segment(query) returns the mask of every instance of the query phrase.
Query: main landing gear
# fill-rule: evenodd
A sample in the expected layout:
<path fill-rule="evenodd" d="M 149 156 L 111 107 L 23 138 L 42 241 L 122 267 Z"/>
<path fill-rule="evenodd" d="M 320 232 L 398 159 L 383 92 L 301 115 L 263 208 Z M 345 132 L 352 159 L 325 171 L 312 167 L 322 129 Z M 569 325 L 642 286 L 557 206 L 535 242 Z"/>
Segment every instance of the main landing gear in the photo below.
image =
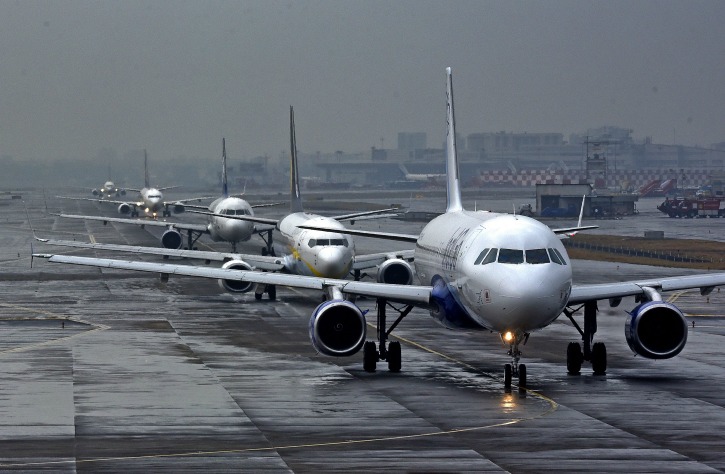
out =
<path fill-rule="evenodd" d="M 595 375 L 601 375 L 605 374 L 607 366 L 607 356 L 605 344 L 602 342 L 593 343 L 593 337 L 597 330 L 596 314 L 598 310 L 596 301 L 593 301 L 584 303 L 584 328 L 582 329 L 573 318 L 573 314 L 582 307 L 572 310 L 564 310 L 564 313 L 569 319 L 582 336 L 583 347 L 577 342 L 570 342 L 567 348 L 567 370 L 570 375 L 579 375 L 583 361 L 590 361 Z"/>
<path fill-rule="evenodd" d="M 409 314 L 413 307 L 409 305 L 401 309 L 395 307 L 391 305 L 384 298 L 377 298 L 377 334 L 379 350 L 376 346 L 375 341 L 366 341 L 363 347 L 363 367 L 366 372 L 375 372 L 378 361 L 383 360 L 387 361 L 389 371 L 394 372 L 400 372 L 402 363 L 401 346 L 399 341 L 386 342 L 390 334 L 405 317 Z M 398 312 L 399 316 L 393 324 L 386 331 L 386 307 L 388 306 Z"/>
<path fill-rule="evenodd" d="M 266 284 L 258 284 L 255 289 L 255 293 L 254 295 L 256 300 L 261 300 L 264 293 L 267 293 L 269 299 L 273 301 L 276 300 L 276 285 Z M 272 236 L 273 230 L 268 230 L 266 239 L 262 233 L 259 234 L 265 242 L 265 247 L 262 247 L 261 252 L 261 256 L 276 256 L 274 250 Z"/>
<path fill-rule="evenodd" d="M 512 359 L 512 363 L 504 365 L 504 386 L 507 390 L 511 388 L 513 377 L 518 377 L 518 385 L 520 389 L 525 388 L 526 384 L 527 370 L 525 364 L 518 364 L 522 354 L 519 349 L 519 345 L 523 340 L 523 345 L 528 341 L 529 333 L 519 334 L 515 334 L 508 332 L 502 335 L 503 341 L 509 344 L 509 350 L 507 353 Z"/>

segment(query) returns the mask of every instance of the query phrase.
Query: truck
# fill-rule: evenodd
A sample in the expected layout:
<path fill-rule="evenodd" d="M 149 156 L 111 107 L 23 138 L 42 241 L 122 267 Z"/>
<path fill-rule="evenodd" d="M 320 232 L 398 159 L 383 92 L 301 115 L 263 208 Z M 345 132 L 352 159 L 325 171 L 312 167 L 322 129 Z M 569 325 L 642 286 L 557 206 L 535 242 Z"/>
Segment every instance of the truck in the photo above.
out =
<path fill-rule="evenodd" d="M 723 207 L 724 199 L 716 197 L 677 197 L 673 198 L 668 198 L 656 208 L 672 218 L 692 218 L 696 217 L 703 218 L 708 217 L 712 218 L 721 217 L 725 217 L 725 207 Z"/>

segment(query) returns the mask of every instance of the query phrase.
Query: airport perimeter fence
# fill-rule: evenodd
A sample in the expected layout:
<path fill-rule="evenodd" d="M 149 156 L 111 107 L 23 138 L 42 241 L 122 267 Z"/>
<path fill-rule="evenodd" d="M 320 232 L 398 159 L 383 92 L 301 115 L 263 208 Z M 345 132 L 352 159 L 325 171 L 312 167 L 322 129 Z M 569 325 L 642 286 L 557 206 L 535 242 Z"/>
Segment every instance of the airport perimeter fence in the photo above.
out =
<path fill-rule="evenodd" d="M 673 262 L 700 263 L 723 263 L 722 257 L 718 262 L 717 260 L 690 256 L 672 252 L 661 252 L 623 247 L 615 247 L 592 244 L 584 242 L 574 242 L 570 240 L 565 240 L 561 242 L 568 248 L 577 248 L 587 250 L 616 254 L 633 257 L 640 257 L 663 260 Z"/>

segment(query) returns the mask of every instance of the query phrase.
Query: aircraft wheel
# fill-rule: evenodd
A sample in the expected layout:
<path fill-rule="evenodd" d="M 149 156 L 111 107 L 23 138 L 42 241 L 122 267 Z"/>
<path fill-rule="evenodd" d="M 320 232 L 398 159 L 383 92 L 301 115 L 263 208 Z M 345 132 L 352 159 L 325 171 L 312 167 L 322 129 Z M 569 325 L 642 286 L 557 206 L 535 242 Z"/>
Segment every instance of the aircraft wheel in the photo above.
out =
<path fill-rule="evenodd" d="M 401 346 L 400 341 L 394 341 L 389 343 L 387 356 L 388 360 L 388 367 L 390 372 L 400 372 L 402 363 Z"/>
<path fill-rule="evenodd" d="M 601 342 L 598 342 L 593 345 L 592 351 L 592 355 L 591 359 L 593 371 L 595 375 L 601 375 L 605 374 L 607 366 L 607 356 L 605 344 Z"/>
<path fill-rule="evenodd" d="M 268 254 L 267 248 L 266 247 L 262 247 L 261 254 L 263 256 L 267 256 Z"/>
<path fill-rule="evenodd" d="M 567 370 L 569 374 L 573 375 L 577 375 L 580 373 L 583 357 L 580 344 L 576 342 L 570 342 L 567 348 Z"/>
<path fill-rule="evenodd" d="M 260 293 L 255 292 L 254 295 L 256 300 L 261 300 L 263 295 L 264 294 Z"/>
<path fill-rule="evenodd" d="M 527 372 L 526 365 L 524 364 L 520 364 L 519 367 L 519 388 L 522 388 L 526 387 L 527 381 Z"/>
<path fill-rule="evenodd" d="M 376 364 L 378 359 L 378 355 L 375 342 L 373 341 L 366 341 L 363 348 L 363 367 L 366 372 L 375 372 L 376 368 Z"/>
<path fill-rule="evenodd" d="M 270 300 L 276 300 L 276 285 L 268 285 L 267 288 L 267 292 Z"/>
<path fill-rule="evenodd" d="M 504 369 L 504 385 L 506 389 L 510 389 L 512 381 L 512 365 L 510 364 L 505 364 Z"/>

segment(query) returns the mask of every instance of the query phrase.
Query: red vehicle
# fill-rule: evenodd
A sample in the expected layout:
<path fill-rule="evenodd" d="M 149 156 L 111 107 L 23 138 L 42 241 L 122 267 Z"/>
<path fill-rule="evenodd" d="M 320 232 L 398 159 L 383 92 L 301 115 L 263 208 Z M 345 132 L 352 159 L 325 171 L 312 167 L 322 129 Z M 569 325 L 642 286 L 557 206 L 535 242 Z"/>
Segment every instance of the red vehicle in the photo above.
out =
<path fill-rule="evenodd" d="M 677 197 L 672 199 L 668 198 L 656 208 L 672 218 L 679 217 L 679 218 L 710 217 L 725 217 L 725 208 L 722 207 L 724 202 L 721 198 L 708 197 Z"/>

